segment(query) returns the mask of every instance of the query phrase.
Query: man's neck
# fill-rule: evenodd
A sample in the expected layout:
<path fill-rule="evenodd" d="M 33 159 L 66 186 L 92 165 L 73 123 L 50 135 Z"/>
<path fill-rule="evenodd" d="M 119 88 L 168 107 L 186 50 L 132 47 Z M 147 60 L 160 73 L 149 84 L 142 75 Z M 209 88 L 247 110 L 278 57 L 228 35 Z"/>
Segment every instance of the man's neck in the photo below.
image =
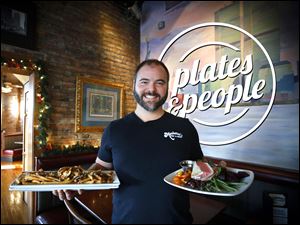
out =
<path fill-rule="evenodd" d="M 150 112 L 141 107 L 142 106 L 137 105 L 137 107 L 135 111 L 135 113 L 142 121 L 146 122 L 156 120 L 160 118 L 164 115 L 165 111 L 161 107 L 155 111 L 154 112 Z"/>

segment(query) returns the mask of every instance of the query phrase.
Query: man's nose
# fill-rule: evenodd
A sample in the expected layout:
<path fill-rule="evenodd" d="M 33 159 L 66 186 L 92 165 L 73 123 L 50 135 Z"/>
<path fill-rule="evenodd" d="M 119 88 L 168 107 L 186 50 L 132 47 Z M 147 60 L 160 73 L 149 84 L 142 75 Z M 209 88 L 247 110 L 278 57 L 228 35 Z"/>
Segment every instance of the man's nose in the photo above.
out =
<path fill-rule="evenodd" d="M 155 83 L 150 82 L 148 86 L 148 91 L 152 92 L 151 93 L 156 91 L 156 88 Z"/>

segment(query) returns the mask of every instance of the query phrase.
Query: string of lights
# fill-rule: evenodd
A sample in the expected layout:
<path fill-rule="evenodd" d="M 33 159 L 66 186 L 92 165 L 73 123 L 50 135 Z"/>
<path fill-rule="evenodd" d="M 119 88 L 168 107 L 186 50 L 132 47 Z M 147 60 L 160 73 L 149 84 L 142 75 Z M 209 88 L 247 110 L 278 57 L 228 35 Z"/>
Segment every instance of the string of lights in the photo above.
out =
<path fill-rule="evenodd" d="M 12 58 L 8 59 L 1 56 L 1 66 L 20 69 L 26 72 L 31 71 L 36 73 L 38 77 L 37 87 L 36 92 L 36 101 L 38 104 L 38 123 L 37 127 L 38 133 L 35 138 L 38 148 L 42 150 L 46 150 L 47 146 L 48 136 L 47 129 L 48 131 L 48 122 L 51 110 L 51 106 L 49 102 L 49 98 L 47 89 L 48 85 L 48 76 L 46 72 L 42 61 L 33 62 L 30 60 L 22 60 L 24 59 L 17 60 Z"/>

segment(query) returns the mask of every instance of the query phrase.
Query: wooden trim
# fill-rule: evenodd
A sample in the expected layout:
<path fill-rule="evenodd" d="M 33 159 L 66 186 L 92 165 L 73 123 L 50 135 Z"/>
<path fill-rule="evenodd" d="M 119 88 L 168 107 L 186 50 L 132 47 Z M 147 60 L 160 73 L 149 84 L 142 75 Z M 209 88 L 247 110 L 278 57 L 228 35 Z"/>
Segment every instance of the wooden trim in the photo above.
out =
<path fill-rule="evenodd" d="M 276 184 L 280 184 L 292 186 L 298 186 L 299 184 L 299 171 L 295 171 L 286 169 L 271 167 L 242 162 L 235 161 L 229 160 L 223 160 L 226 161 L 228 167 L 238 168 L 245 169 L 253 171 L 255 175 L 255 179 L 258 180 L 262 181 Z M 211 160 L 216 163 L 224 159 L 220 159 L 211 157 L 205 157 L 210 160 Z"/>
<path fill-rule="evenodd" d="M 20 136 L 24 134 L 21 132 L 16 132 L 14 133 L 10 133 L 4 134 L 5 137 L 18 136 Z"/>
<path fill-rule="evenodd" d="M 65 155 L 59 155 L 44 157 L 35 157 L 35 169 L 36 171 L 42 168 L 44 170 L 50 170 L 57 169 L 64 166 L 70 166 L 86 164 L 90 164 L 92 165 L 95 161 L 97 157 L 97 152 L 84 152 L 80 153 L 77 153 Z"/>

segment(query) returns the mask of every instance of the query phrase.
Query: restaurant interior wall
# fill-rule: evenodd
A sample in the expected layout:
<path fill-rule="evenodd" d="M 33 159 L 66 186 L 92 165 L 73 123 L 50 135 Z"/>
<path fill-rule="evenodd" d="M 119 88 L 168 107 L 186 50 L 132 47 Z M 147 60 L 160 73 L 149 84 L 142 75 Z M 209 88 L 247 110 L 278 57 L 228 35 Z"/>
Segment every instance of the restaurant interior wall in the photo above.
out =
<path fill-rule="evenodd" d="M 299 53 L 299 12 L 297 2 L 252 2 L 232 2 L 228 1 L 208 2 L 195 1 L 187 2 L 182 1 L 170 7 L 167 1 L 151 4 L 146 1 L 143 5 L 143 16 L 141 22 L 141 60 L 148 58 L 157 58 L 169 42 L 182 31 L 195 25 L 210 22 L 218 22 L 227 23 L 241 27 L 254 35 L 268 51 L 274 65 L 276 76 L 276 95 L 272 110 L 262 125 L 248 136 L 238 141 L 225 145 L 215 145 L 203 144 L 202 148 L 206 156 L 251 163 L 295 171 L 299 171 Z M 213 142 L 219 142 L 235 138 L 232 131 L 241 135 L 245 133 L 245 127 L 250 129 L 261 117 L 270 100 L 271 82 L 265 59 L 254 43 L 250 43 L 249 37 L 241 39 L 240 33 L 235 31 L 208 27 L 210 28 L 196 29 L 183 36 L 184 40 L 177 40 L 168 50 L 163 59 L 170 70 L 170 87 L 174 83 L 175 69 L 180 68 L 179 55 L 200 43 L 212 41 L 222 41 L 239 47 L 244 55 L 253 54 L 253 80 L 265 79 L 267 83 L 265 93 L 260 101 L 250 101 L 244 106 L 249 107 L 249 118 L 245 115 L 245 121 L 238 121 L 227 126 L 209 127 L 195 122 L 192 118 L 200 118 L 205 121 L 220 122 L 216 109 L 209 108 L 207 117 L 199 117 L 207 115 L 197 109 L 187 116 L 197 129 L 200 141 Z M 205 64 L 213 62 L 219 62 L 222 55 L 228 55 L 229 62 L 235 55 L 223 48 L 202 48 L 195 51 L 187 59 L 188 63 L 183 66 L 192 66 L 193 60 L 200 59 L 199 70 Z M 222 87 L 226 90 L 230 85 L 242 82 L 234 79 L 226 79 L 193 86 L 189 84 L 180 90 L 185 94 L 191 94 L 196 93 L 200 95 L 205 91 L 215 91 Z M 244 105 L 233 105 L 232 110 L 242 110 Z M 164 107 L 169 110 L 167 102 Z M 222 120 L 226 121 L 227 117 L 223 116 Z M 255 109 L 251 115 L 251 108 Z M 219 110 L 225 109 L 219 106 Z M 169 88 L 170 93 L 173 88 Z"/>
<path fill-rule="evenodd" d="M 132 91 L 132 77 L 135 68 L 139 61 L 139 21 L 132 17 L 128 18 L 128 9 L 121 3 L 105 1 L 97 2 L 93 1 L 81 2 L 71 1 L 69 2 L 34 2 L 35 10 L 35 19 L 34 49 L 28 49 L 1 43 L 1 52 L 8 52 L 20 56 L 25 55 L 34 56 L 34 61 L 39 60 L 43 61 L 48 75 L 49 85 L 49 97 L 52 108 L 49 122 L 48 139 L 51 144 L 59 146 L 74 145 L 77 141 L 81 144 L 89 144 L 95 146 L 100 146 L 101 133 L 90 132 L 80 133 L 75 133 L 76 81 L 76 76 L 92 77 L 104 82 L 125 84 L 124 109 L 125 114 L 131 112 L 135 107 Z"/>
<path fill-rule="evenodd" d="M 269 53 L 275 68 L 277 86 L 275 102 L 270 114 L 264 123 L 254 133 L 240 141 L 225 145 L 215 146 L 201 145 L 204 155 L 210 157 L 249 164 L 253 169 L 257 166 L 267 168 L 270 172 L 273 168 L 280 171 L 292 171 L 297 178 L 291 183 L 287 182 L 279 183 L 277 179 L 272 179 L 272 174 L 267 180 L 261 177 L 262 173 L 257 173 L 257 177 L 249 190 L 242 195 L 234 198 L 217 198 L 227 202 L 230 207 L 224 212 L 248 220 L 258 215 L 256 222 L 266 219 L 272 219 L 272 215 L 264 215 L 266 204 L 265 195 L 272 192 L 287 195 L 286 205 L 289 209 L 289 222 L 296 219 L 299 208 L 299 122 L 299 2 L 249 2 L 215 1 L 211 2 L 195 1 L 182 1 L 176 2 L 162 1 L 153 3 L 147 2 L 143 3 L 141 26 L 141 50 L 140 56 L 141 60 L 148 58 L 158 58 L 169 42 L 182 31 L 196 25 L 211 22 L 219 22 L 228 23 L 242 28 L 252 34 L 259 40 Z M 188 49 L 205 42 L 214 41 L 222 41 L 242 48 L 243 54 L 253 54 L 255 68 L 253 72 L 254 79 L 265 79 L 270 82 L 263 57 L 256 46 L 247 38 L 242 39 L 239 33 L 226 30 L 206 28 L 193 35 L 194 30 L 185 35 L 182 40 L 178 39 L 168 50 L 163 59 L 170 70 L 171 86 L 174 79 L 176 68 L 181 68 L 179 61 L 180 53 L 185 53 Z M 203 48 L 195 51 L 189 57 L 193 59 L 200 59 L 200 68 L 207 63 L 219 62 L 221 56 L 227 54 L 231 60 L 235 55 L 223 48 Z M 228 81 L 216 82 L 210 82 L 196 86 L 188 85 L 180 90 L 185 94 L 196 93 L 200 95 L 205 91 L 214 91 L 224 85 L 225 90 L 228 85 L 240 83 L 233 79 Z M 209 132 L 208 128 L 194 123 L 198 132 L 200 141 L 207 137 L 214 141 L 221 137 L 226 137 L 232 130 L 241 129 L 242 127 L 227 129 L 218 128 L 216 132 Z M 271 96 L 267 92 L 261 102 L 254 107 L 263 107 Z M 197 110 L 187 118 L 197 117 Z M 192 66 L 193 60 L 183 65 Z M 214 113 L 210 113 L 208 118 L 212 119 Z M 260 114 L 259 110 L 253 114 Z M 286 177 L 278 175 L 283 179 Z M 266 87 L 270 90 L 270 86 Z"/>

